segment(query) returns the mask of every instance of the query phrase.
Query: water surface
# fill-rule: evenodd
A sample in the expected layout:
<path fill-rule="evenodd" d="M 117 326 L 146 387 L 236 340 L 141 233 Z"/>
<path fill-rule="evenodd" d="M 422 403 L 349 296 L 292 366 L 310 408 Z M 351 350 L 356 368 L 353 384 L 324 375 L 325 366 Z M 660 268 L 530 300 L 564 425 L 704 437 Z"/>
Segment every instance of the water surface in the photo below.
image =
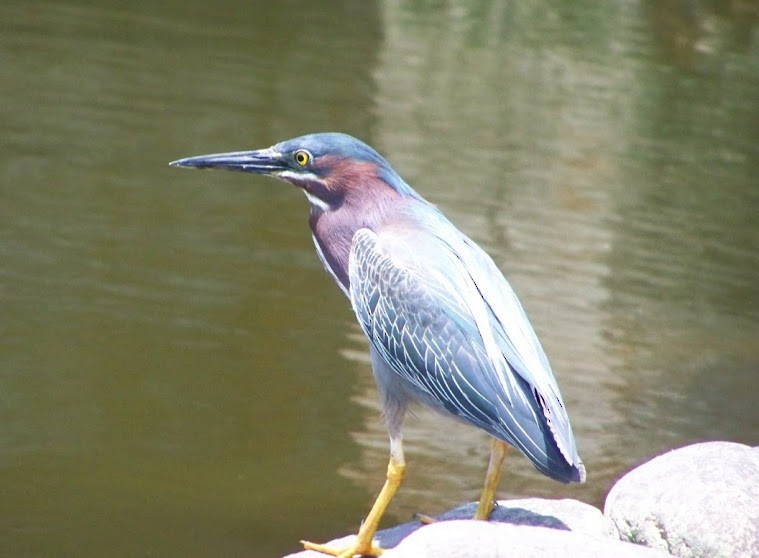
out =
<path fill-rule="evenodd" d="M 573 497 L 600 506 L 612 480 L 648 456 L 694 441 L 719 438 L 758 445 L 759 277 L 759 52 L 755 8 L 641 3 L 571 6 L 386 2 L 324 6 L 294 0 L 286 3 L 165 4 L 135 9 L 119 5 L 6 3 L 0 10 L 0 201 L 0 329 L 0 554 L 12 556 L 274 556 L 296 549 L 299 538 L 324 539 L 356 529 L 382 482 L 388 449 L 363 340 L 347 303 L 313 255 L 303 196 L 285 184 L 240 174 L 188 172 L 165 167 L 172 159 L 201 153 L 260 147 L 301 133 L 332 129 L 355 134 L 378 148 L 412 185 L 490 252 L 520 295 L 553 364 L 589 476 L 586 485 L 565 487 L 542 477 L 519 455 L 507 461 L 501 496 Z M 436 513 L 477 497 L 488 453 L 485 435 L 422 411 L 407 421 L 409 476 L 386 521 L 405 520 L 414 512 Z"/>

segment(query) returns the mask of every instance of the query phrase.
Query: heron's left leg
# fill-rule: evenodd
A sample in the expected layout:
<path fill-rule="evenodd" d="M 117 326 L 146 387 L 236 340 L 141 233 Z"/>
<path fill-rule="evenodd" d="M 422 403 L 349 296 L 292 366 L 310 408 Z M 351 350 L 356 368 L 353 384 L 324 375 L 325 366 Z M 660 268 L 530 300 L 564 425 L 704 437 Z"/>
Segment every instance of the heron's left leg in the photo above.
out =
<path fill-rule="evenodd" d="M 493 438 L 491 442 L 491 454 L 484 485 L 474 519 L 483 520 L 488 519 L 495 503 L 495 493 L 502 468 L 502 465 L 508 448 L 507 444 L 497 439 Z"/>

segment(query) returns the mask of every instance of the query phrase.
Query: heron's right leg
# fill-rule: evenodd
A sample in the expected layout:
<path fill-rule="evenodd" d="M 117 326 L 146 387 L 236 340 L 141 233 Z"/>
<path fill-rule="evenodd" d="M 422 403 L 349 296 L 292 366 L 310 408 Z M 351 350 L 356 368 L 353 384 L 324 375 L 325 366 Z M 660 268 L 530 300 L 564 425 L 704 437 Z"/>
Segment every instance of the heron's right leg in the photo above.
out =
<path fill-rule="evenodd" d="M 395 374 L 372 349 L 372 359 L 374 371 L 383 404 L 384 413 L 390 437 L 390 456 L 385 483 L 365 520 L 361 526 L 355 541 L 346 548 L 336 549 L 328 546 L 302 541 L 305 548 L 344 558 L 350 558 L 357 555 L 379 556 L 384 550 L 373 543 L 373 538 L 379 526 L 380 521 L 402 481 L 405 474 L 406 467 L 402 445 L 402 425 L 408 403 L 408 399 Z"/>
<path fill-rule="evenodd" d="M 355 541 L 349 547 L 336 549 L 328 546 L 302 541 L 305 548 L 329 554 L 343 558 L 351 558 L 356 555 L 379 556 L 384 550 L 373 543 L 373 538 L 378 528 L 380 521 L 393 497 L 401 483 L 405 473 L 405 463 L 400 438 L 391 438 L 391 454 L 387 472 L 387 479 L 382 489 L 364 522 L 361 526 Z"/>
<path fill-rule="evenodd" d="M 480 500 L 474 518 L 480 520 L 487 520 L 495 504 L 495 493 L 500 475 L 504 459 L 508 448 L 507 444 L 493 437 L 491 444 L 491 454 L 485 481 Z"/>

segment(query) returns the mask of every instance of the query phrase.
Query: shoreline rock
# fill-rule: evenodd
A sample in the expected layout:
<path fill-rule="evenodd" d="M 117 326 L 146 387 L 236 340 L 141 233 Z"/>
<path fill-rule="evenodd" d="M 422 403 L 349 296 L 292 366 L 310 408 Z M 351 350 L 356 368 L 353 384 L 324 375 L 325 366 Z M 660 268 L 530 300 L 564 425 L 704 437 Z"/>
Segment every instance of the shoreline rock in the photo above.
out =
<path fill-rule="evenodd" d="M 610 489 L 605 502 L 604 513 L 616 526 L 621 539 L 663 550 L 682 558 L 708 558 L 759 557 L 759 449 L 731 442 L 707 442 L 676 449 L 656 457 L 627 473 Z"/>
<path fill-rule="evenodd" d="M 609 491 L 603 513 L 593 506 L 571 499 L 555 500 L 535 498 L 499 501 L 488 522 L 471 520 L 477 503 L 465 504 L 438 516 L 436 524 L 424 525 L 418 521 L 401 524 L 378 532 L 375 538 L 386 551 L 383 555 L 389 558 L 456 558 L 460 557 L 497 558 L 517 555 L 522 558 L 579 557 L 650 558 L 676 556 L 684 558 L 759 557 L 759 449 L 730 442 L 707 442 L 679 448 L 653 458 L 624 475 Z M 316 558 L 325 556 L 311 551 L 301 551 L 285 558 Z M 336 547 L 345 546 L 355 534 L 328 543 Z"/>

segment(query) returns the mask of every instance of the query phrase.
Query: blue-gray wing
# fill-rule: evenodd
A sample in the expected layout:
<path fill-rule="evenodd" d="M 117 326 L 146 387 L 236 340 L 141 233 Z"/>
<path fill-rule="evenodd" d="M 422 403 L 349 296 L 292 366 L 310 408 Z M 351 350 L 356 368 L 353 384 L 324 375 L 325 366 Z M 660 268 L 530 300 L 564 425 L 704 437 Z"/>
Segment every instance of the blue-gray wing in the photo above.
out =
<path fill-rule="evenodd" d="M 351 302 L 360 324 L 376 351 L 392 369 L 421 395 L 420 399 L 475 425 L 518 448 L 545 474 L 564 482 L 584 479 L 584 470 L 578 456 L 566 413 L 545 355 L 513 291 L 487 255 L 441 216 L 427 221 L 424 227 L 407 229 L 402 226 L 382 229 L 377 233 L 362 228 L 354 235 L 349 266 Z"/>

